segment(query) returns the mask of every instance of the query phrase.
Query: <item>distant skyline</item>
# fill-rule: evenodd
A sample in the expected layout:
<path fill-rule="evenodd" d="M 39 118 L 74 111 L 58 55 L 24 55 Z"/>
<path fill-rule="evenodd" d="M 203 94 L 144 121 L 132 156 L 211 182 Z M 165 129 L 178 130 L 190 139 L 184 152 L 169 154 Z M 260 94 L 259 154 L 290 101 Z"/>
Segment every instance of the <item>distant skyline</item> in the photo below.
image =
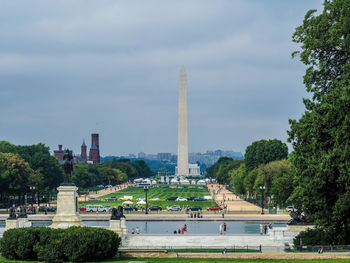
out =
<path fill-rule="evenodd" d="M 301 99 L 307 96 L 302 80 L 305 68 L 298 59 L 291 59 L 291 53 L 298 47 L 290 40 L 295 28 L 301 24 L 308 9 L 322 10 L 322 0 L 270 1 L 249 0 L 139 1 L 106 1 L 66 0 L 52 2 L 41 0 L 24 1 L 14 0 L 10 1 L 0 0 L 0 140 L 6 140 L 14 144 L 30 144 L 45 143 L 53 152 L 60 143 L 78 153 L 84 138 L 89 149 L 91 145 L 91 133 L 99 132 L 101 156 L 146 153 L 170 152 L 174 155 L 177 151 L 177 121 L 178 77 L 182 65 L 186 67 L 188 87 L 189 152 L 203 152 L 216 149 L 231 150 L 244 153 L 247 146 L 255 140 L 276 138 L 286 142 L 289 127 L 288 120 L 299 118 L 305 109 Z"/>

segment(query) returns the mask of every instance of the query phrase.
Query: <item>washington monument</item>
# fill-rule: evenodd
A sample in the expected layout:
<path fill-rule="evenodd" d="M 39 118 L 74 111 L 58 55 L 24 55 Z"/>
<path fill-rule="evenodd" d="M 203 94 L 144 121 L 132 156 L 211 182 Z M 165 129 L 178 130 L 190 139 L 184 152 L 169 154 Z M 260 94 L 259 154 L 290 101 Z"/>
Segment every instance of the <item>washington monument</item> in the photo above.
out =
<path fill-rule="evenodd" d="M 177 171 L 176 176 L 189 176 L 188 149 L 188 131 L 187 108 L 187 77 L 186 72 L 184 66 L 182 66 L 179 79 L 179 86 L 178 109 L 178 150 L 177 167 Z"/>

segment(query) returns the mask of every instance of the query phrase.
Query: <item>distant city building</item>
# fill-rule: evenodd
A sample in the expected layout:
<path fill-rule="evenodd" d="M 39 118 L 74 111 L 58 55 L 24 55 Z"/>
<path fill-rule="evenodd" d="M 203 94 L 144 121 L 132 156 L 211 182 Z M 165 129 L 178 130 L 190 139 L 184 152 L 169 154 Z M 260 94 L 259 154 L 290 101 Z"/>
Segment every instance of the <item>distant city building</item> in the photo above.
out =
<path fill-rule="evenodd" d="M 146 158 L 146 154 L 144 152 L 140 152 L 139 154 L 138 152 L 138 158 L 141 159 L 145 159 Z"/>
<path fill-rule="evenodd" d="M 158 153 L 157 155 L 157 159 L 160 161 L 171 161 L 171 157 L 172 157 L 171 153 Z"/>
<path fill-rule="evenodd" d="M 100 159 L 99 142 L 99 134 L 95 133 L 93 134 L 91 134 L 91 140 L 92 138 L 91 146 L 89 154 L 89 160 L 93 162 L 94 164 L 96 163 L 100 163 Z"/>
<path fill-rule="evenodd" d="M 146 159 L 153 160 L 157 160 L 157 155 L 155 154 L 147 154 L 146 157 Z"/>

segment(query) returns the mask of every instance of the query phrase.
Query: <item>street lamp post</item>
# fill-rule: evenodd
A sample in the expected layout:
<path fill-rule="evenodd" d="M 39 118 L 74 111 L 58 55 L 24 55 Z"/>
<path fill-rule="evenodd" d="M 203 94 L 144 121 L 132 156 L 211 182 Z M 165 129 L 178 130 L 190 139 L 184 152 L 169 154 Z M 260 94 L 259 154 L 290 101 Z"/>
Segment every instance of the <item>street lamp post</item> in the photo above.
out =
<path fill-rule="evenodd" d="M 149 189 L 149 187 L 148 186 L 144 186 L 145 195 L 146 201 L 146 205 L 145 214 L 148 214 L 148 202 L 147 193 Z"/>
<path fill-rule="evenodd" d="M 262 209 L 261 213 L 263 216 L 264 212 L 264 196 L 265 186 L 261 186 L 259 187 L 262 192 L 261 203 Z"/>

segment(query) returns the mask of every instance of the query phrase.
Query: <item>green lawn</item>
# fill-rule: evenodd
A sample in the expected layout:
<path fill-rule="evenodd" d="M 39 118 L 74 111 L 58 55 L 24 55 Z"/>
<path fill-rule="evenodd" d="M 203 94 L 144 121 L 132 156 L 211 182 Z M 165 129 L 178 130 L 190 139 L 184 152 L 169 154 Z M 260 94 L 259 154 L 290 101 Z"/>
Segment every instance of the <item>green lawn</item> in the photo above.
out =
<path fill-rule="evenodd" d="M 185 206 L 201 206 L 203 210 L 208 208 L 208 207 L 217 205 L 215 201 L 186 201 L 182 202 L 178 201 L 166 201 L 165 198 L 173 196 L 181 197 L 185 198 L 194 196 L 196 198 L 205 196 L 210 195 L 205 185 L 202 189 L 198 188 L 189 188 L 189 186 L 185 186 L 185 188 L 149 188 L 148 194 L 149 206 L 161 206 L 164 210 L 168 206 L 176 205 Z M 99 204 L 107 206 L 112 206 L 116 207 L 122 204 L 125 201 L 104 201 L 106 198 L 114 196 L 119 199 L 125 195 L 128 196 L 133 196 L 133 201 L 136 206 L 136 199 L 141 197 L 145 197 L 145 193 L 143 188 L 136 188 L 130 187 L 120 191 L 116 193 L 113 193 L 100 197 L 100 201 L 93 201 L 79 202 L 79 206 L 84 206 L 90 204 Z M 150 201 L 151 198 L 159 198 L 161 201 Z"/>
<path fill-rule="evenodd" d="M 263 263 L 279 262 L 286 263 L 303 263 L 307 262 L 314 263 L 318 262 L 325 263 L 342 263 L 349 262 L 349 259 L 318 259 L 310 260 L 294 259 L 288 260 L 278 259 L 274 260 L 268 259 L 232 259 L 226 258 L 216 259 L 186 258 L 134 258 L 130 259 L 131 258 L 127 259 L 114 260 L 104 261 L 101 262 L 105 263 L 124 263 L 135 262 L 156 263 L 160 262 L 173 263 L 220 263 L 226 262 L 239 263 L 246 263 L 250 262 Z M 23 263 L 27 262 L 27 263 L 31 262 L 36 263 L 36 261 L 22 261 L 8 260 L 0 256 L 0 263 Z"/>

